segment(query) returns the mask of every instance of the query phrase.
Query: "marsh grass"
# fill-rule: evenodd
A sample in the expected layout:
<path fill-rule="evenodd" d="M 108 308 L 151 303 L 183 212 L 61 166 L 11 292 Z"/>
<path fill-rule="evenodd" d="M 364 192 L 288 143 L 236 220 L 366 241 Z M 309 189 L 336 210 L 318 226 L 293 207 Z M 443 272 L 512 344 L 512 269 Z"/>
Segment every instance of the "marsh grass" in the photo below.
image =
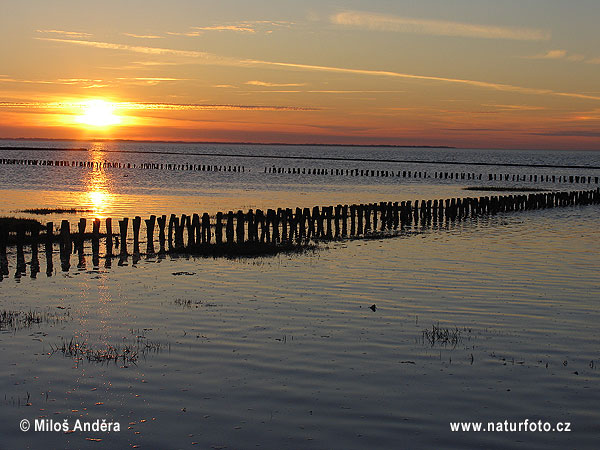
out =
<path fill-rule="evenodd" d="M 104 346 L 95 348 L 90 346 L 86 341 L 72 338 L 68 341 L 63 339 L 60 345 L 51 345 L 51 355 L 59 353 L 66 357 L 71 358 L 77 361 L 84 361 L 97 363 L 122 362 L 124 365 L 130 363 L 135 364 L 140 358 L 144 358 L 151 353 L 158 353 L 164 346 L 159 342 L 150 341 L 140 336 L 139 335 L 134 341 L 120 345 L 112 345 L 108 344 Z"/>
<path fill-rule="evenodd" d="M 7 330 L 16 331 L 22 329 L 28 328 L 34 325 L 43 323 L 53 325 L 60 323 L 71 318 L 68 310 L 60 314 L 56 313 L 46 312 L 43 313 L 34 311 L 18 311 L 2 310 L 0 313 L 0 330 Z"/>

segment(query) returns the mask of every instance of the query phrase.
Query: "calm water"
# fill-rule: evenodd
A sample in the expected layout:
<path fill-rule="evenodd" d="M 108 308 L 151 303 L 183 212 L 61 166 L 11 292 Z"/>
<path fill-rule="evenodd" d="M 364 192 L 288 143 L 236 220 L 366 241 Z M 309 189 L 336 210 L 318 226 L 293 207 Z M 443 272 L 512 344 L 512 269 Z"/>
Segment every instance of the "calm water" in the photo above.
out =
<path fill-rule="evenodd" d="M 131 266 L 95 269 L 88 254 L 84 266 L 62 273 L 56 252 L 52 276 L 5 278 L 0 284 L 0 310 L 35 311 L 43 316 L 43 322 L 3 328 L 0 338 L 4 364 L 0 365 L 0 448 L 267 448 L 351 449 L 398 448 L 597 448 L 600 361 L 597 258 L 600 253 L 600 206 L 590 206 L 500 215 L 428 229 L 414 229 L 395 239 L 333 242 L 311 254 L 239 260 L 192 258 L 145 259 Z M 0 187 L 5 198 L 2 214 L 35 206 L 83 207 L 85 198 L 97 199 L 95 215 L 212 211 L 254 207 L 306 205 L 464 196 L 465 181 L 320 178 L 263 174 L 265 161 L 244 160 L 245 174 L 171 172 L 159 176 L 142 171 L 104 172 L 103 197 L 90 195 L 93 171 L 54 167 L 54 176 L 38 167 L 0 166 Z M 436 159 L 519 161 L 598 165 L 599 153 L 434 150 Z M 571 422 L 572 433 L 451 433 L 449 421 L 525 421 Z M 119 421 L 121 433 L 22 433 L 18 421 L 40 417 L 73 423 L 77 419 Z M 102 362 L 78 360 L 53 349 L 72 339 L 94 351 L 129 345 L 141 352 L 136 361 Z M 344 148 L 285 148 L 286 153 L 344 154 Z M 424 332 L 435 325 L 450 332 L 450 342 L 432 342 Z M 392 149 L 347 149 L 357 155 L 385 154 L 389 160 L 399 155 Z M 404 158 L 424 159 L 430 150 L 399 150 Z M 273 148 L 238 147 L 236 153 L 278 151 Z M 301 161 L 307 167 L 338 167 L 338 163 Z M 489 168 L 465 167 L 463 171 L 488 173 Z M 130 155 L 148 163 L 162 159 Z M 527 169 L 503 168 L 507 174 Z"/>

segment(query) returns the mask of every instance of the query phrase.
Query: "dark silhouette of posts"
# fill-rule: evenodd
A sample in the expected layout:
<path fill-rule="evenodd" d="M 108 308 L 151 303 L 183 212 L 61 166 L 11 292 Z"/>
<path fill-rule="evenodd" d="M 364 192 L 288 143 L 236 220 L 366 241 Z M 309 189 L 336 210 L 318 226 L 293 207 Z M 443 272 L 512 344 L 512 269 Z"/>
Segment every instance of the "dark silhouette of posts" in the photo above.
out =
<path fill-rule="evenodd" d="M 165 234 L 166 220 L 166 215 L 162 215 L 162 216 L 157 218 L 157 220 L 159 227 L 159 251 L 162 255 L 165 251 L 165 244 L 166 238 Z"/>
<path fill-rule="evenodd" d="M 52 258 L 53 250 L 52 245 L 53 247 L 53 222 L 48 222 L 46 225 L 45 253 L 46 257 L 46 274 L 49 278 L 52 274 L 53 270 L 53 262 Z"/>
<path fill-rule="evenodd" d="M 343 205 L 342 208 L 342 237 L 346 237 L 347 235 L 347 230 L 348 210 L 348 205 Z"/>
<path fill-rule="evenodd" d="M 125 257 L 128 255 L 127 244 L 127 232 L 129 219 L 128 218 L 124 218 L 121 220 L 119 220 L 120 236 L 120 256 Z"/>
<path fill-rule="evenodd" d="M 244 243 L 245 235 L 245 219 L 243 211 L 239 210 L 238 211 L 236 215 L 236 240 L 237 244 L 242 244 Z"/>
<path fill-rule="evenodd" d="M 227 215 L 226 234 L 226 239 L 228 244 L 233 244 L 234 240 L 234 215 L 232 211 L 229 211 Z"/>
<path fill-rule="evenodd" d="M 156 220 L 156 215 L 151 215 L 149 219 L 145 219 L 146 231 L 146 235 L 147 245 L 146 252 L 149 256 L 155 253 L 154 246 L 154 232 Z"/>
<path fill-rule="evenodd" d="M 210 244 L 211 242 L 212 235 L 211 230 L 210 217 L 208 213 L 203 213 L 202 218 L 202 242 L 205 243 Z"/>
<path fill-rule="evenodd" d="M 105 222 L 106 232 L 106 254 L 107 260 L 111 260 L 110 259 L 113 255 L 113 241 L 112 224 L 112 220 L 111 218 L 107 218 Z"/>
<path fill-rule="evenodd" d="M 19 278 L 26 273 L 26 265 L 24 255 L 24 250 L 23 245 L 24 247 L 25 229 L 22 227 L 18 227 L 16 233 L 17 258 L 15 278 Z"/>
<path fill-rule="evenodd" d="M 99 264 L 99 259 L 100 237 L 100 219 L 96 218 L 93 222 L 92 241 L 92 262 L 94 268 L 98 268 Z"/>
<path fill-rule="evenodd" d="M 72 247 L 72 243 L 70 233 L 70 225 L 68 220 L 62 220 L 61 224 L 60 237 L 60 250 L 61 268 L 64 272 L 68 272 L 70 268 L 70 258 Z"/>
<path fill-rule="evenodd" d="M 217 244 L 222 244 L 223 240 L 223 226 L 222 222 L 223 218 L 223 213 L 221 212 L 217 212 L 216 216 L 215 231 L 215 239 Z"/>
<path fill-rule="evenodd" d="M 178 218 L 174 215 L 176 214 L 171 214 L 169 219 L 168 230 L 168 247 L 169 251 L 172 251 L 174 247 L 173 240 L 173 236 L 176 220 L 178 223 Z"/>

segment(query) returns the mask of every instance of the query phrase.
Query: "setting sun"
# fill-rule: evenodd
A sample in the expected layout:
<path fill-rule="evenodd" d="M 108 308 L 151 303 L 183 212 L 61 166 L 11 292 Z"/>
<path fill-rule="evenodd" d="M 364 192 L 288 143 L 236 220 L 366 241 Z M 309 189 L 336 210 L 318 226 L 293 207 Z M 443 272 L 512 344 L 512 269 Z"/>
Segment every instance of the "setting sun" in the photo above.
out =
<path fill-rule="evenodd" d="M 93 100 L 81 104 L 81 107 L 85 113 L 76 117 L 77 122 L 86 125 L 97 127 L 105 127 L 119 124 L 121 122 L 121 118 L 114 114 L 115 105 L 103 100 Z"/>

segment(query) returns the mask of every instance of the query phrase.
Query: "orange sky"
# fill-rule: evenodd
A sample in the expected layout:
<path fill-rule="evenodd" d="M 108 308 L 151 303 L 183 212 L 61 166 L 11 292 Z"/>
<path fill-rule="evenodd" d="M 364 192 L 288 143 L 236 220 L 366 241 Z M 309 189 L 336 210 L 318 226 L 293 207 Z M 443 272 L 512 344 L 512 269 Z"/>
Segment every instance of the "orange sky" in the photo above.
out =
<path fill-rule="evenodd" d="M 256 3 L 230 1 L 217 6 L 206 2 L 175 0 L 165 4 L 157 1 L 51 2 L 4 2 L 0 26 L 0 137 L 95 138 L 313 143 L 448 145 L 471 147 L 600 149 L 600 66 L 599 35 L 600 3 L 588 1 L 531 0 L 526 3 L 508 0 L 502 2 L 461 0 L 409 2 L 351 1 L 345 9 L 322 2 L 295 2 L 266 0 Z"/>

